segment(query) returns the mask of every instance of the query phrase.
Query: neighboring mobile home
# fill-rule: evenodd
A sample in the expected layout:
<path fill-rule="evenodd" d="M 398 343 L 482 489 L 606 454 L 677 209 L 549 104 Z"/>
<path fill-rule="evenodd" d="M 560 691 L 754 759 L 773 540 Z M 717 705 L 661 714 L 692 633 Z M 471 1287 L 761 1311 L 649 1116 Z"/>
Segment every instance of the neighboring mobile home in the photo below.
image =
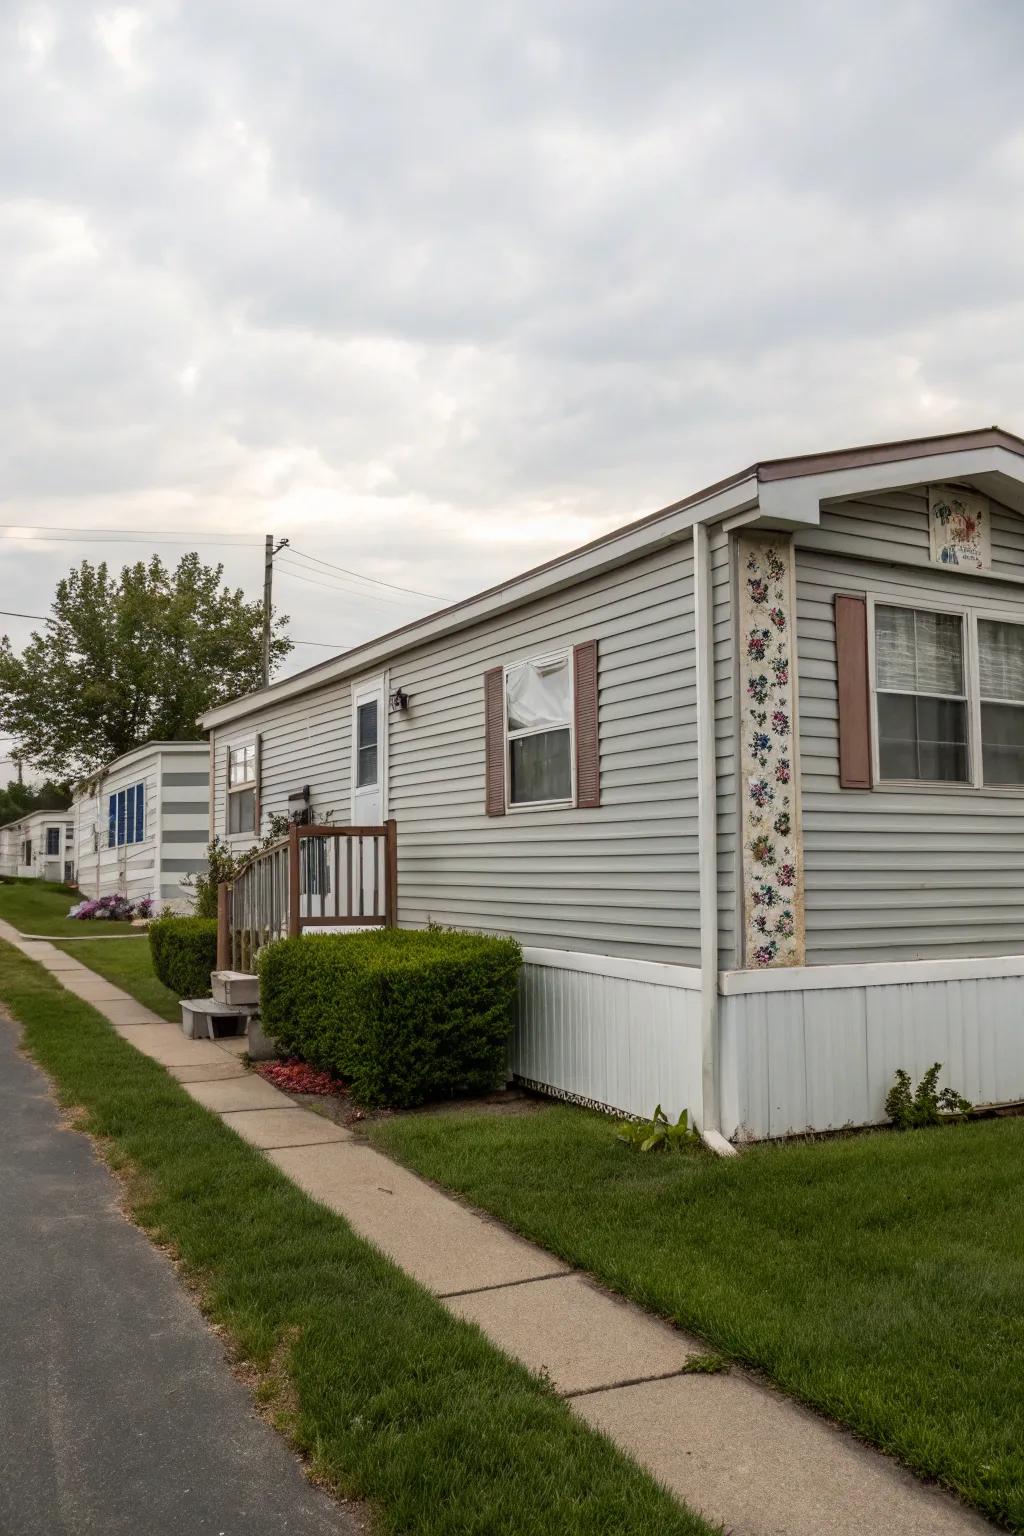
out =
<path fill-rule="evenodd" d="M 29 878 L 37 878 L 55 882 L 70 881 L 74 878 L 74 821 L 71 813 L 51 810 L 38 810 L 0 828 L 0 874 Z"/>
<path fill-rule="evenodd" d="M 167 907 L 184 910 L 188 896 L 181 880 L 206 869 L 209 819 L 209 749 L 206 741 L 157 741 L 134 749 L 89 776 L 76 787 L 73 806 L 78 884 L 83 896 L 96 897 L 119 893 L 134 900 L 152 896 L 157 910 Z"/>
<path fill-rule="evenodd" d="M 520 1079 L 562 1095 L 636 1113 L 687 1108 L 704 1131 L 763 1136 L 879 1121 L 894 1071 L 945 1063 L 945 1079 L 978 1103 L 1024 1098 L 1024 441 L 997 429 L 765 462 L 535 570 L 205 715 L 214 763 L 213 828 L 240 849 L 306 785 L 313 821 L 397 822 L 397 921 L 418 928 L 432 921 L 518 935 L 526 960 L 511 1063 Z"/>

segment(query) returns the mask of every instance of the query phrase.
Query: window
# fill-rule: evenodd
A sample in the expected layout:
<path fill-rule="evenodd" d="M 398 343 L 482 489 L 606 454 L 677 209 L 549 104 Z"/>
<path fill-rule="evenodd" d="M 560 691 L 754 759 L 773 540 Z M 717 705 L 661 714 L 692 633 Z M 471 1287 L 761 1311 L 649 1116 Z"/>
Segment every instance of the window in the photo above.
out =
<path fill-rule="evenodd" d="M 963 621 L 961 615 L 879 605 L 875 607 L 875 676 L 880 779 L 970 783 Z"/>
<path fill-rule="evenodd" d="M 60 827 L 47 827 L 46 832 L 46 852 L 47 856 L 59 855 L 61 850 Z"/>
<path fill-rule="evenodd" d="M 229 749 L 228 798 L 228 833 L 251 833 L 256 831 L 256 785 L 257 771 L 255 742 Z"/>
<path fill-rule="evenodd" d="M 31 839 L 26 839 L 22 845 L 22 865 L 31 865 L 32 861 L 32 843 Z"/>
<path fill-rule="evenodd" d="M 109 795 L 108 805 L 108 847 L 120 846 L 142 842 L 145 835 L 145 783 L 139 783 Z"/>
<path fill-rule="evenodd" d="M 378 778 L 378 701 L 374 699 L 359 704 L 357 711 L 357 788 L 377 786 Z"/>
<path fill-rule="evenodd" d="M 511 806 L 572 801 L 572 686 L 568 653 L 507 667 L 505 675 L 506 724 L 509 771 L 509 802 Z"/>
<path fill-rule="evenodd" d="M 1024 625 L 978 618 L 978 654 L 982 761 L 985 784 L 1024 786 Z"/>

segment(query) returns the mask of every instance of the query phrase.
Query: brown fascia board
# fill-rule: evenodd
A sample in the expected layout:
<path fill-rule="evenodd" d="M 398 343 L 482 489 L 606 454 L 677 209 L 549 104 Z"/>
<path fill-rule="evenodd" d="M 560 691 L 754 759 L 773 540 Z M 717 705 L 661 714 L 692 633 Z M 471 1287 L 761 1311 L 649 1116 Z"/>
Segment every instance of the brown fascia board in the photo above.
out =
<path fill-rule="evenodd" d="M 267 700 L 272 700 L 278 687 L 306 680 L 311 688 L 317 687 L 317 677 L 368 647 L 393 641 L 400 644 L 426 621 L 450 617 L 472 604 L 563 565 L 575 557 L 589 553 L 753 478 L 760 483 L 889 461 L 893 462 L 918 457 L 937 451 L 952 452 L 974 448 L 1003 447 L 1024 457 L 1024 440 L 995 426 L 969 431 L 911 439 L 758 462 L 658 510 L 616 528 L 598 538 L 438 610 L 378 636 L 251 693 L 212 707 L 199 718 L 202 724 L 208 715 L 235 704 L 251 703 L 254 709 Z"/>
<path fill-rule="evenodd" d="M 994 425 L 989 428 L 874 444 L 816 454 L 801 455 L 759 462 L 755 467 L 759 483 L 781 480 L 889 462 L 899 462 L 940 452 L 947 453 L 998 446 L 1024 457 L 1024 440 Z"/>

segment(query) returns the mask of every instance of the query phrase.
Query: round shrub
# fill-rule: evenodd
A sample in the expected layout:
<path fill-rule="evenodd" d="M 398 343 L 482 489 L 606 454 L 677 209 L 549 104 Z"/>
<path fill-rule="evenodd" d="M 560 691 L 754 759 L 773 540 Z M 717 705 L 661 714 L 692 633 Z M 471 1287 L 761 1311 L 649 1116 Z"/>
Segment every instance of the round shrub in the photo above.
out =
<path fill-rule="evenodd" d="M 205 998 L 211 995 L 210 974 L 216 968 L 217 948 L 217 920 L 198 917 L 167 915 L 151 923 L 148 932 L 154 969 L 159 980 L 180 998 Z"/>
<path fill-rule="evenodd" d="M 382 929 L 340 936 L 312 935 L 278 941 L 259 952 L 262 1026 L 281 1049 L 344 1076 L 359 1103 L 407 1107 L 462 1091 L 487 1091 L 502 1082 L 521 952 L 515 940 L 448 930 L 415 931 Z"/>

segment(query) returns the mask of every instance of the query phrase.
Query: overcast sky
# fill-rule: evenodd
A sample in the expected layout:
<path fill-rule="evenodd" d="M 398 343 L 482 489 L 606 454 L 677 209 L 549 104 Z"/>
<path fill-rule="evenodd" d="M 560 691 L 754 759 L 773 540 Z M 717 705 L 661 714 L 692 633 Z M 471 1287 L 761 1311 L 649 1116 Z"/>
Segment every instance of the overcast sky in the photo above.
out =
<path fill-rule="evenodd" d="M 0 9 L 0 476 L 3 524 L 68 529 L 60 543 L 9 525 L 0 531 L 0 608 L 45 614 L 55 580 L 78 559 L 182 553 L 157 535 L 190 534 L 253 596 L 261 590 L 263 532 L 286 534 L 306 553 L 438 597 L 464 595 L 765 456 L 993 422 L 1024 431 L 1024 7 L 1019 0 L 777 0 L 706 0 L 365 4 L 328 0 L 160 0 L 133 6 L 7 1 Z M 370 589 L 293 558 L 278 566 L 277 593 L 297 638 L 346 647 L 429 609 L 432 599 Z M 76 535 L 113 528 L 146 543 L 83 543 Z M 32 623 L 0 617 L 18 646 Z M 293 667 L 330 653 L 301 645 Z"/>

